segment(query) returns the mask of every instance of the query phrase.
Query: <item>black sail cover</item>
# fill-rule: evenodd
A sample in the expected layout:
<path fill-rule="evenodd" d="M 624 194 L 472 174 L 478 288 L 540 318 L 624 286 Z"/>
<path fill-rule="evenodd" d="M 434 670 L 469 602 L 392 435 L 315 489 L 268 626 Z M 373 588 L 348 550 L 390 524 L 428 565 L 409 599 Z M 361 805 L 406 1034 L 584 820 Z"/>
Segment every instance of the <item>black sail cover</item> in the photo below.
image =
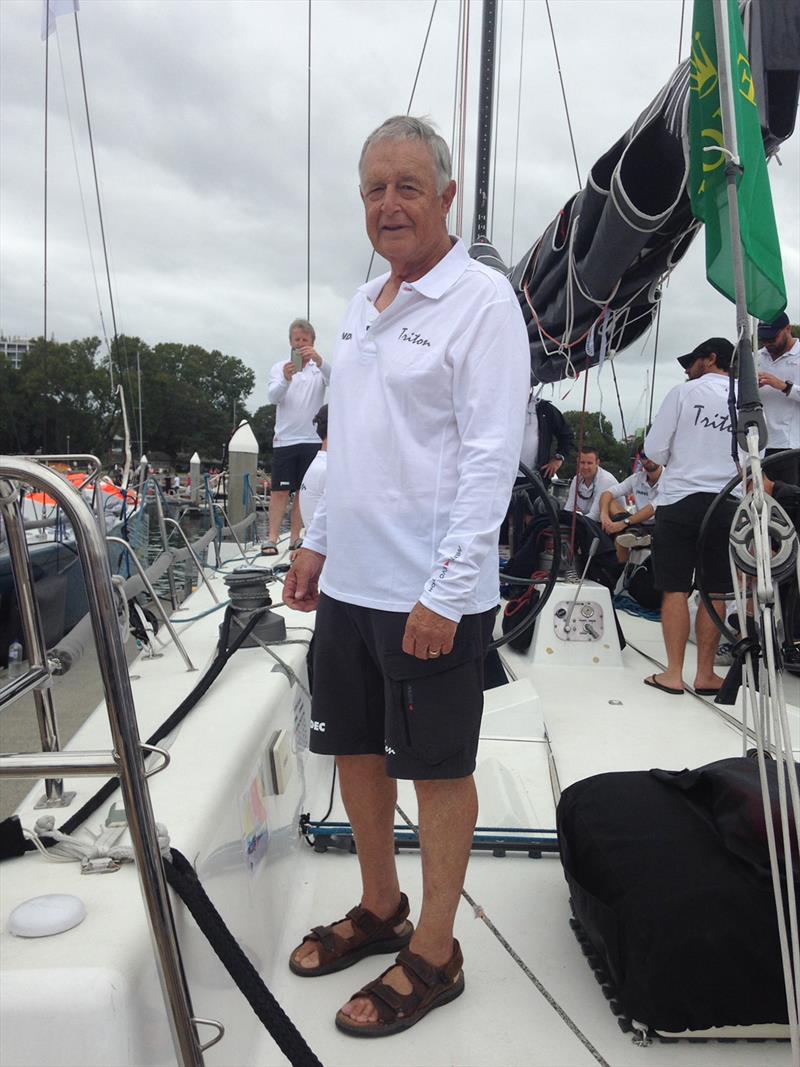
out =
<path fill-rule="evenodd" d="M 688 123 L 691 62 L 688 58 L 678 66 L 667 84 L 634 123 L 592 167 L 584 187 L 566 203 L 542 235 L 513 268 L 506 267 L 494 246 L 482 240 L 471 246 L 470 256 L 507 274 L 516 292 L 528 327 L 533 382 L 548 383 L 570 377 L 611 357 L 635 341 L 651 324 L 660 299 L 663 279 L 684 255 L 701 225 L 692 215 L 687 185 L 689 168 Z M 759 94 L 761 119 L 766 153 L 772 155 L 794 130 L 800 82 L 800 4 L 795 0 L 745 0 L 742 10 L 751 51 L 751 67 Z"/>

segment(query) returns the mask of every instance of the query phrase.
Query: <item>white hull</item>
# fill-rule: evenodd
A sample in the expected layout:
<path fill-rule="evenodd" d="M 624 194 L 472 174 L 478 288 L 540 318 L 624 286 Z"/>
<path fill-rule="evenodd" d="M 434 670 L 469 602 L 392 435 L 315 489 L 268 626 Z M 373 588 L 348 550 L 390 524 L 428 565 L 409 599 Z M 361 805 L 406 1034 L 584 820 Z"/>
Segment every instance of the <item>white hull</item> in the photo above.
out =
<path fill-rule="evenodd" d="M 167 770 L 149 779 L 155 816 L 168 827 L 172 843 L 193 863 L 210 897 L 278 1000 L 324 1064 L 461 1064 L 572 1065 L 598 1063 L 592 1048 L 609 1064 L 726 1064 L 787 1064 L 790 1050 L 785 1042 L 655 1045 L 644 1051 L 619 1029 L 570 929 L 567 886 L 557 857 L 480 853 L 471 859 L 465 888 L 490 922 L 482 921 L 463 900 L 455 929 L 465 954 L 466 995 L 404 1035 L 376 1042 L 355 1040 L 335 1031 L 332 1015 L 354 990 L 389 963 L 382 957 L 365 960 L 342 973 L 315 980 L 297 979 L 285 965 L 289 953 L 309 927 L 342 916 L 359 898 L 356 857 L 342 851 L 314 852 L 296 832 L 301 810 L 319 819 L 327 807 L 333 761 L 297 752 L 285 794 L 264 797 L 269 844 L 248 863 L 246 845 L 249 815 L 270 780 L 267 746 L 278 728 L 294 733 L 296 717 L 308 709 L 301 691 L 260 647 L 236 652 L 208 693 L 166 743 L 173 759 Z M 2 931 L 0 935 L 0 1061 L 4 1065 L 126 1065 L 175 1063 L 135 870 L 129 865 L 103 876 L 82 876 L 78 864 L 55 863 L 35 853 L 0 867 Z M 620 654 L 610 638 L 596 645 L 558 647 L 547 635 L 558 588 L 540 619 L 530 657 L 503 651 L 516 682 L 488 694 L 477 774 L 480 798 L 479 825 L 555 828 L 556 789 L 599 771 L 693 766 L 742 752 L 741 734 L 707 702 L 689 695 L 679 699 L 643 688 L 642 678 L 657 667 L 631 647 Z M 227 1030 L 223 1040 L 204 1055 L 209 1065 L 286 1063 L 174 894 L 178 933 L 196 1016 L 220 1020 Z M 140 659 L 131 667 L 141 737 L 148 737 L 195 685 L 200 675 L 187 671 L 171 643 L 161 659 Z M 80 927 L 39 940 L 12 937 L 7 930 L 8 914 L 22 900 L 44 893 L 73 893 L 84 901 L 88 915 Z M 202 672 L 212 658 L 222 611 L 180 627 L 189 654 Z M 663 659 L 658 624 L 624 616 L 626 635 L 641 651 Z M 100 707 L 67 747 L 86 750 L 110 745 L 105 709 Z M 416 912 L 421 898 L 419 856 L 405 852 L 398 857 L 402 884 Z M 305 684 L 305 643 L 274 647 Z M 99 787 L 94 780 L 74 779 L 65 784 L 79 793 L 70 809 L 55 812 L 59 824 Z M 176 618 L 195 616 L 212 605 L 202 586 Z M 24 827 L 34 826 L 40 783 L 19 810 Z M 413 821 L 416 816 L 413 787 L 401 782 L 399 804 Z M 607 602 L 607 592 L 587 585 L 581 598 Z M 797 678 L 787 678 L 794 718 L 797 727 Z M 308 626 L 310 617 L 286 611 L 287 626 Z M 346 818 L 337 797 L 331 819 Z M 98 828 L 109 804 L 88 822 Z M 567 654 L 584 662 L 560 662 Z"/>

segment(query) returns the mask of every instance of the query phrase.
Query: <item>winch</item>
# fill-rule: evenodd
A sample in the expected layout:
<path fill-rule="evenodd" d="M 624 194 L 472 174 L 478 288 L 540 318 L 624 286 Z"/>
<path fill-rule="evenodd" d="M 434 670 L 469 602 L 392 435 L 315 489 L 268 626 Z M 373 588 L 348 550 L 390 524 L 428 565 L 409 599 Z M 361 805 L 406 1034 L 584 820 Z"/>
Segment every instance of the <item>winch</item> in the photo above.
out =
<path fill-rule="evenodd" d="M 267 586 L 274 577 L 271 572 L 262 568 L 241 568 L 224 577 L 230 598 L 231 620 L 230 640 L 233 641 L 249 622 L 253 612 L 263 608 L 268 608 L 272 603 Z M 256 624 L 252 631 L 244 641 L 241 647 L 255 647 L 261 642 L 268 643 L 286 640 L 286 627 L 285 620 L 275 612 L 266 611 Z"/>

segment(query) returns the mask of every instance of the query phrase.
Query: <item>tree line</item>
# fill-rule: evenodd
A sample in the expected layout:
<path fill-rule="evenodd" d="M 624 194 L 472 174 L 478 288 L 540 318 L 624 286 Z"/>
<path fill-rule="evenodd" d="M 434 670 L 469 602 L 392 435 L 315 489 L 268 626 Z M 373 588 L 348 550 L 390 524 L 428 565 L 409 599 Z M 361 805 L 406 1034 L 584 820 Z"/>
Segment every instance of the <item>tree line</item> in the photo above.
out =
<path fill-rule="evenodd" d="M 246 405 L 255 385 L 255 373 L 236 357 L 196 345 L 172 342 L 149 345 L 137 337 L 122 335 L 106 351 L 99 338 L 92 337 L 60 343 L 37 338 L 23 358 L 19 371 L 0 361 L 0 453 L 90 452 L 110 460 L 113 440 L 123 433 L 120 401 L 111 387 L 110 361 L 114 368 L 114 383 L 123 385 L 134 455 L 139 456 L 139 376 L 141 380 L 141 418 L 143 451 L 151 457 L 163 455 L 183 469 L 195 450 L 206 463 L 221 463 L 229 436 L 242 419 L 248 419 L 259 444 L 261 464 L 270 469 L 276 408 L 265 403 L 251 414 Z M 602 465 L 617 477 L 625 477 L 630 470 L 631 446 L 616 439 L 610 421 L 598 411 L 584 417 L 584 441 L 599 449 Z M 581 412 L 567 411 L 563 414 L 578 438 Z M 575 457 L 571 456 L 560 472 L 562 478 L 575 474 Z"/>
<path fill-rule="evenodd" d="M 119 336 L 106 352 L 97 336 L 61 343 L 36 339 L 16 370 L 0 361 L 0 451 L 14 453 L 90 452 L 109 459 L 114 438 L 123 435 L 123 420 L 116 385 L 123 385 L 133 452 L 140 454 L 139 379 L 141 383 L 141 445 L 145 454 L 165 454 L 172 462 L 185 463 L 195 450 L 207 461 L 220 461 L 233 428 L 249 414 L 245 402 L 255 387 L 255 373 L 236 357 L 195 345 L 170 342 L 150 346 L 136 336 Z M 115 389 L 111 384 L 112 364 Z"/>

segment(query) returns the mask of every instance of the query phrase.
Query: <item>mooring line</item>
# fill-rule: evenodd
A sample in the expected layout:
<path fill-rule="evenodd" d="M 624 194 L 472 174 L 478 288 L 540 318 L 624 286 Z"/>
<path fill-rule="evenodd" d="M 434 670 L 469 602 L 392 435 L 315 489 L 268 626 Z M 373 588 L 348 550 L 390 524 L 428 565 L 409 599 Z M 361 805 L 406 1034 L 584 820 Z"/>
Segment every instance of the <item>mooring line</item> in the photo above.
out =
<path fill-rule="evenodd" d="M 609 1067 L 608 1062 L 581 1030 L 500 932 L 486 913 L 484 908 L 473 899 L 466 889 L 462 888 L 461 895 L 473 910 L 476 917 L 481 919 L 500 944 L 557 1014 L 568 1028 L 578 1039 L 601 1067 Z M 408 827 L 419 837 L 419 829 L 397 803 L 395 810 Z"/>

